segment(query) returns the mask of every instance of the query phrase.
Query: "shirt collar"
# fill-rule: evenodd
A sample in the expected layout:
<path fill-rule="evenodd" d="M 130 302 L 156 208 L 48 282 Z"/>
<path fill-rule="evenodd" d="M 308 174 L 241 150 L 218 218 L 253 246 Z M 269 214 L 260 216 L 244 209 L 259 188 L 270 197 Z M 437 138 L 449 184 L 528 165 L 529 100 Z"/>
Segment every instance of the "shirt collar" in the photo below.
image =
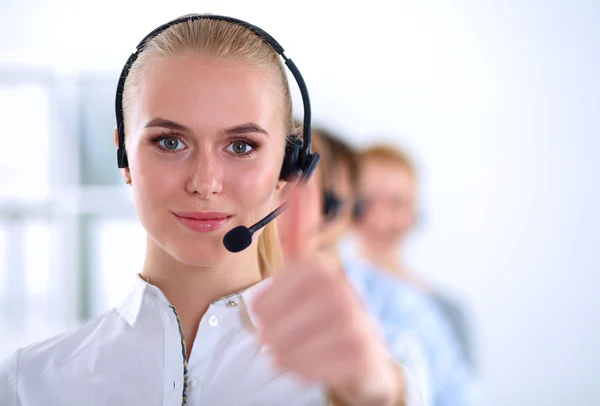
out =
<path fill-rule="evenodd" d="M 136 321 L 140 311 L 144 296 L 150 285 L 138 275 L 135 278 L 134 286 L 132 290 L 120 306 L 116 307 L 118 312 L 127 322 L 132 328 Z"/>
<path fill-rule="evenodd" d="M 256 284 L 248 288 L 241 293 L 241 295 L 244 305 L 245 310 L 250 322 L 254 328 L 257 328 L 257 318 L 255 314 L 252 310 L 251 303 L 260 293 L 264 291 L 273 283 L 273 279 L 269 277 L 264 279 Z"/>
<path fill-rule="evenodd" d="M 171 306 L 170 302 L 159 288 L 147 282 L 138 274 L 135 279 L 134 286 L 130 293 L 117 309 L 118 312 L 132 328 L 134 326 L 138 317 L 146 294 L 151 294 L 159 299 L 158 300 L 166 305 Z M 256 318 L 250 307 L 251 301 L 269 286 L 272 282 L 272 278 L 267 278 L 243 290 L 222 297 L 213 302 L 212 305 L 226 305 L 231 301 L 235 301 L 235 298 L 241 298 L 244 304 L 244 307 L 253 326 L 256 327 Z"/>

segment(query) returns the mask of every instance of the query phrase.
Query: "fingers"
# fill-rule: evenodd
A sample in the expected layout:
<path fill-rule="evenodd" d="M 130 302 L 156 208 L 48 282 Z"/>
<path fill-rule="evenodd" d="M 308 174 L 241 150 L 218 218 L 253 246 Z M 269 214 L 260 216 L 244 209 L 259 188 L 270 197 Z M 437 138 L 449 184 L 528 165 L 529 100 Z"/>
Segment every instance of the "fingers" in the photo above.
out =
<path fill-rule="evenodd" d="M 352 316 L 351 312 L 355 299 L 350 289 L 332 289 L 333 282 L 329 283 L 300 281 L 298 284 L 271 290 L 257 300 L 255 307 L 255 313 L 260 315 L 261 321 L 260 341 L 277 343 L 282 352 L 292 351 L 296 345 L 310 338 L 312 334 L 318 334 L 331 328 L 336 330 L 338 326 L 342 327 Z"/>
<path fill-rule="evenodd" d="M 337 267 L 338 263 L 322 255 L 319 260 L 304 261 L 294 265 L 299 268 L 292 270 L 282 278 L 276 279 L 271 287 L 258 296 L 252 305 L 254 313 L 260 319 L 259 330 L 260 341 L 267 345 L 278 366 L 283 369 L 305 371 L 307 376 L 311 375 L 312 364 L 321 365 L 333 364 L 332 368 L 337 371 L 338 364 L 345 365 L 344 359 L 351 353 L 350 348 L 358 343 L 344 340 L 355 340 L 359 343 L 365 341 L 357 332 L 364 328 L 363 313 L 356 310 L 361 307 L 351 287 L 344 278 L 340 278 L 340 272 L 325 268 Z M 328 346 L 335 347 L 335 351 L 327 350 Z M 359 357 L 360 351 L 355 349 L 355 355 Z"/>
<path fill-rule="evenodd" d="M 287 262 L 292 262 L 309 254 L 314 252 L 317 246 L 316 242 L 321 225 L 323 220 L 322 215 L 322 194 L 318 183 L 313 177 L 305 185 L 304 183 L 296 184 L 293 190 L 289 193 L 288 206 L 285 212 L 281 214 L 282 221 L 279 222 L 282 239 L 282 247 L 284 258 Z"/>
<path fill-rule="evenodd" d="M 319 252 L 301 257 L 285 265 L 285 271 L 273 279 L 269 287 L 256 296 L 250 305 L 257 321 L 256 326 L 260 342 L 265 345 L 276 367 L 283 372 L 291 372 L 308 383 L 317 383 L 343 394 L 349 399 L 353 399 L 357 393 L 369 399 L 392 388 L 377 384 L 390 367 L 387 356 L 381 349 L 382 344 L 358 296 L 345 276 L 338 257 L 329 253 Z M 297 207 L 290 212 L 295 215 L 299 212 Z"/>
<path fill-rule="evenodd" d="M 318 300 L 323 307 L 332 306 L 341 294 L 347 295 L 356 301 L 356 295 L 346 278 L 344 274 L 337 256 L 327 253 L 314 254 L 311 258 L 286 264 L 283 270 L 277 278 L 273 278 L 270 287 L 259 294 L 252 302 L 252 311 L 260 317 L 262 322 L 268 322 L 271 318 L 283 317 L 283 315 L 290 315 L 303 303 Z"/>
<path fill-rule="evenodd" d="M 356 374 L 356 370 L 349 371 L 350 368 L 356 368 L 359 364 L 357 360 L 366 359 L 362 354 L 366 352 L 363 342 L 357 339 L 355 334 L 332 334 L 316 336 L 298 346 L 292 352 L 275 352 L 274 357 L 276 367 L 283 371 L 292 371 L 308 382 L 332 382 L 338 380 L 344 380 L 346 376 Z"/>
<path fill-rule="evenodd" d="M 288 219 L 285 223 L 286 230 L 284 231 L 285 239 L 285 243 L 282 247 L 284 256 L 289 263 L 297 258 L 301 258 L 305 245 L 304 243 L 308 237 L 306 229 L 306 221 L 305 219 L 308 208 L 306 206 L 308 205 L 305 187 L 298 185 L 290 195 L 285 215 Z"/>

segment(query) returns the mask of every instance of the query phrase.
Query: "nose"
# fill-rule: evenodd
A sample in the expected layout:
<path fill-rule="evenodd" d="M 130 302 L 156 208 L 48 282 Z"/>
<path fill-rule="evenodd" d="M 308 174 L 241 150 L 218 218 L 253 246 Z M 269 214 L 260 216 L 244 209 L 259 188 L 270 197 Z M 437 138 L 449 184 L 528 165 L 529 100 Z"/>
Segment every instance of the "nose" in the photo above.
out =
<path fill-rule="evenodd" d="M 389 209 L 383 205 L 377 203 L 379 202 L 371 202 L 360 220 L 373 232 L 379 235 L 386 234 L 389 230 L 394 219 L 393 213 L 390 213 Z"/>
<path fill-rule="evenodd" d="M 208 199 L 222 192 L 223 188 L 223 170 L 222 163 L 214 151 L 207 149 L 197 154 L 191 161 L 191 176 L 187 186 L 188 192 L 197 196 L 203 199 Z"/>

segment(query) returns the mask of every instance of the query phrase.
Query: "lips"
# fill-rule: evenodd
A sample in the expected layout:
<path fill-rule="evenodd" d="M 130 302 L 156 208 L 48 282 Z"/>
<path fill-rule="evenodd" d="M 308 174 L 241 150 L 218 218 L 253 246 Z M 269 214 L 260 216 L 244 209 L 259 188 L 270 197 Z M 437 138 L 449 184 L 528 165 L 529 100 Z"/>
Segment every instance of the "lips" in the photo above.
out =
<path fill-rule="evenodd" d="M 222 212 L 175 212 L 173 213 L 178 221 L 187 228 L 192 231 L 202 233 L 216 231 L 224 226 L 232 216 L 231 214 Z"/>

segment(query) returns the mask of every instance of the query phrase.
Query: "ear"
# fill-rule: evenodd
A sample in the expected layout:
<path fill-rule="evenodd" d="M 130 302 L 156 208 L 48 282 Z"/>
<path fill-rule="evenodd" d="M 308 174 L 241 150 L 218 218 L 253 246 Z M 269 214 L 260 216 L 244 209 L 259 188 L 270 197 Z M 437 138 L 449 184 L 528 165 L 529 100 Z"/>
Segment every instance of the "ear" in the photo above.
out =
<path fill-rule="evenodd" d="M 289 196 L 289 192 L 294 188 L 290 186 L 291 184 L 281 179 L 279 179 L 276 184 L 275 189 L 275 193 L 276 201 L 278 205 L 283 203 Z"/>
<path fill-rule="evenodd" d="M 131 176 L 129 168 L 122 168 L 124 169 L 120 169 L 121 173 L 127 184 L 131 184 Z M 118 149 L 119 142 L 118 141 L 118 131 L 116 127 L 115 126 L 114 133 L 114 140 L 116 149 Z"/>
<path fill-rule="evenodd" d="M 289 183 L 280 178 L 277 182 L 276 185 L 276 189 L 277 191 L 281 191 L 285 189 L 285 186 Z"/>
<path fill-rule="evenodd" d="M 118 150 L 119 143 L 118 138 L 118 130 L 115 126 L 114 133 L 114 140 L 115 146 Z"/>

